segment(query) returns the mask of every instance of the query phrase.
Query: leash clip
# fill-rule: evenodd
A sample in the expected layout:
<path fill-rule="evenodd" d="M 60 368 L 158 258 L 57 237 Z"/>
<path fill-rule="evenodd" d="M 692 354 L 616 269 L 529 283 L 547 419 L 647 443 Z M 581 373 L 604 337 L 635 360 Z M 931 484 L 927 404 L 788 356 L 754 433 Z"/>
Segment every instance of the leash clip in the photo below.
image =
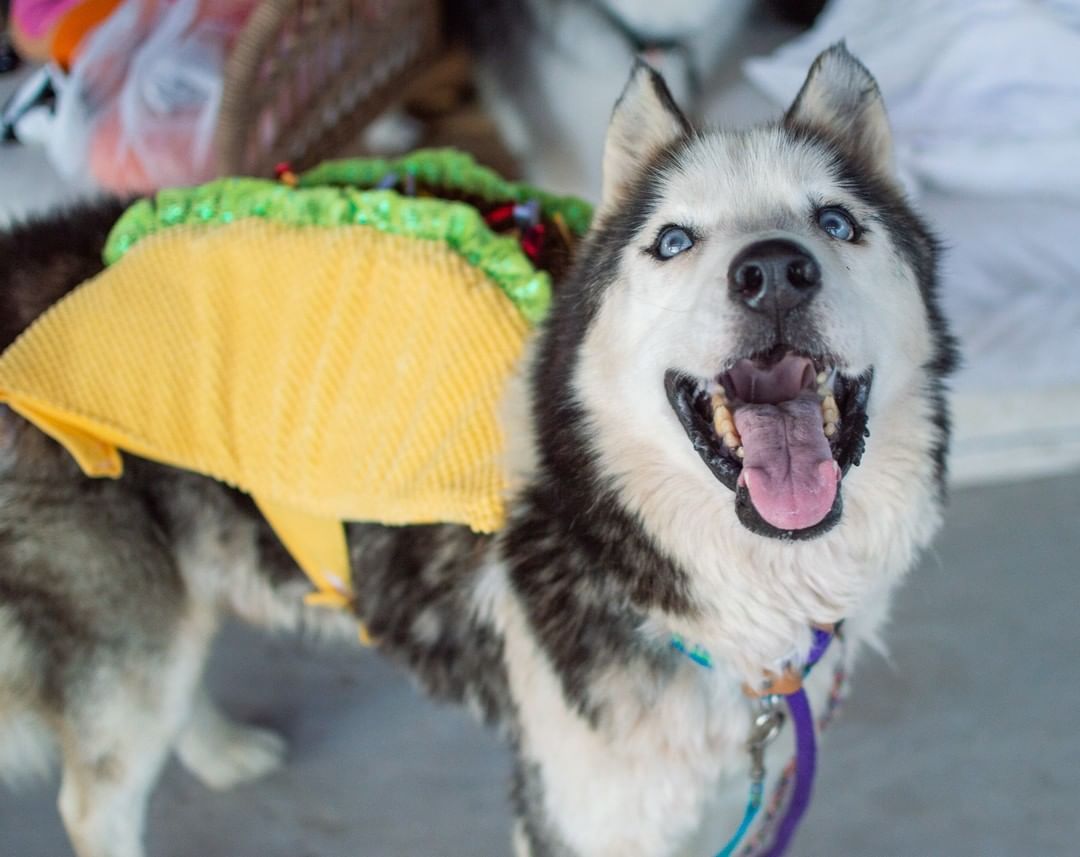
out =
<path fill-rule="evenodd" d="M 762 781 L 765 775 L 764 760 L 765 750 L 780 734 L 786 719 L 784 711 L 780 707 L 781 696 L 774 694 L 758 698 L 757 711 L 752 720 L 750 734 L 747 741 L 747 746 L 751 759 L 751 776 L 754 781 Z"/>

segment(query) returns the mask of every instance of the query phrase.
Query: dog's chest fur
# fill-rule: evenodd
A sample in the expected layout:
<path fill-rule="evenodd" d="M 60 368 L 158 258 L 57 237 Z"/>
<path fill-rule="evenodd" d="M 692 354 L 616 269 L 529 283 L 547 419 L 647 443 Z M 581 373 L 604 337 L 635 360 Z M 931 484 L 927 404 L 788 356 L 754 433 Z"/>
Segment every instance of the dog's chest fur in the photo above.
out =
<path fill-rule="evenodd" d="M 529 840 L 553 843 L 551 854 L 628 855 L 662 854 L 700 832 L 704 840 L 685 853 L 716 846 L 735 826 L 748 781 L 748 758 L 745 747 L 752 709 L 737 675 L 721 663 L 708 669 L 672 651 L 669 638 L 645 625 L 634 644 L 605 658 L 597 657 L 575 696 L 567 696 L 567 674 L 559 670 L 528 617 L 529 604 L 513 591 L 504 562 L 495 558 L 478 572 L 474 593 L 478 619 L 489 622 L 502 642 L 503 663 L 514 716 L 509 730 L 518 750 L 517 792 L 520 824 L 529 828 Z M 836 651 L 807 684 L 816 708 L 822 710 L 833 667 L 845 653 Z M 770 765 L 778 772 L 791 750 L 789 741 L 782 741 L 771 754 Z M 570 628 L 582 618 L 569 611 L 564 618 Z M 560 819 L 558 833 L 548 826 L 548 819 Z"/>

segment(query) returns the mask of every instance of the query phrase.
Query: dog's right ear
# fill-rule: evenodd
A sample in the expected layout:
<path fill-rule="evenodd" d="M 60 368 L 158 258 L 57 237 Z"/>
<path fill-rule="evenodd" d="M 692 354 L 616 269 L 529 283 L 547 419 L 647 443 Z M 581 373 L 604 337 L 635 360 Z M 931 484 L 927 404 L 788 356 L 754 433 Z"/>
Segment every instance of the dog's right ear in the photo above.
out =
<path fill-rule="evenodd" d="M 643 168 L 659 151 L 690 132 L 690 125 L 675 103 L 662 76 L 643 61 L 637 59 L 628 82 L 615 106 L 606 137 L 602 169 L 603 175 L 601 207 L 608 207 L 618 200 Z"/>
<path fill-rule="evenodd" d="M 894 174 L 891 131 L 882 97 L 876 81 L 863 64 L 848 51 L 844 42 L 839 42 L 824 51 L 816 58 L 800 91 L 784 118 L 784 124 L 790 128 L 804 128 L 823 133 L 840 142 L 872 171 L 887 177 Z"/>

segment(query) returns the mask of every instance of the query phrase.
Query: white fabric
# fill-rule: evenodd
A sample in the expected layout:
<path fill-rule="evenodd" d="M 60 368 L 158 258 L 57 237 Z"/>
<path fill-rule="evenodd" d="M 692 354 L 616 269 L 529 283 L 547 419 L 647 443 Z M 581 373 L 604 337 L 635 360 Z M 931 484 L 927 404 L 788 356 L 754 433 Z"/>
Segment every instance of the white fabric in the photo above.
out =
<path fill-rule="evenodd" d="M 57 102 L 55 129 L 47 141 L 47 153 L 60 175 L 71 178 L 88 173 L 111 190 L 121 181 L 121 189 L 186 185 L 211 178 L 214 170 L 212 144 L 223 90 L 227 43 L 231 35 L 231 25 L 209 13 L 216 7 L 199 0 L 126 0 L 85 39 Z M 92 154 L 95 146 L 100 147 L 99 158 L 109 165 L 109 176 L 102 176 Z M 108 145 L 97 140 L 106 122 L 114 125 Z M 233 8 L 227 5 L 223 17 Z"/>
<path fill-rule="evenodd" d="M 809 64 L 820 50 L 841 39 L 868 66 L 881 86 L 898 140 L 900 165 L 926 185 L 970 193 L 1042 193 L 1080 201 L 1080 31 L 1074 24 L 1080 13 L 1080 1 L 992 0 L 832 0 L 814 28 L 767 58 L 748 60 L 746 70 L 752 81 L 778 102 L 788 102 L 798 90 Z M 1062 13 L 1070 5 L 1076 10 L 1074 18 Z"/>
<path fill-rule="evenodd" d="M 1080 0 L 832 0 L 814 28 L 767 57 L 747 61 L 747 76 L 780 106 L 791 103 L 816 53 L 840 39 L 866 64 L 881 86 L 894 130 L 898 169 L 946 243 L 944 294 L 946 309 L 961 337 L 966 362 L 957 384 L 964 389 L 1028 389 L 1080 382 L 1080 107 Z"/>

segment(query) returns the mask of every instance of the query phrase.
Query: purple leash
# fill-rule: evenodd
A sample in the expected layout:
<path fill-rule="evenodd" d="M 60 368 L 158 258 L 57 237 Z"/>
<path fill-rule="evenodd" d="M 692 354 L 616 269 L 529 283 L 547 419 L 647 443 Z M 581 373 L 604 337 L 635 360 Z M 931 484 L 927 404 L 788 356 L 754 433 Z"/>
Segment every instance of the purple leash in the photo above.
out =
<path fill-rule="evenodd" d="M 784 697 L 795 732 L 795 783 L 791 799 L 779 823 L 771 846 L 760 857 L 781 857 L 786 850 L 798 826 L 810 803 L 816 767 L 816 732 L 810 705 L 805 689 L 801 685 L 798 691 Z M 824 655 L 833 637 L 831 632 L 813 628 L 814 639 L 804 671 L 804 677 Z"/>
<path fill-rule="evenodd" d="M 795 783 L 791 799 L 779 823 L 771 846 L 762 853 L 760 857 L 779 857 L 784 854 L 798 826 L 810 803 L 816 766 L 816 746 L 815 729 L 808 698 L 804 689 L 800 689 L 794 693 L 785 697 L 789 714 L 793 722 L 796 746 L 795 769 Z"/>

